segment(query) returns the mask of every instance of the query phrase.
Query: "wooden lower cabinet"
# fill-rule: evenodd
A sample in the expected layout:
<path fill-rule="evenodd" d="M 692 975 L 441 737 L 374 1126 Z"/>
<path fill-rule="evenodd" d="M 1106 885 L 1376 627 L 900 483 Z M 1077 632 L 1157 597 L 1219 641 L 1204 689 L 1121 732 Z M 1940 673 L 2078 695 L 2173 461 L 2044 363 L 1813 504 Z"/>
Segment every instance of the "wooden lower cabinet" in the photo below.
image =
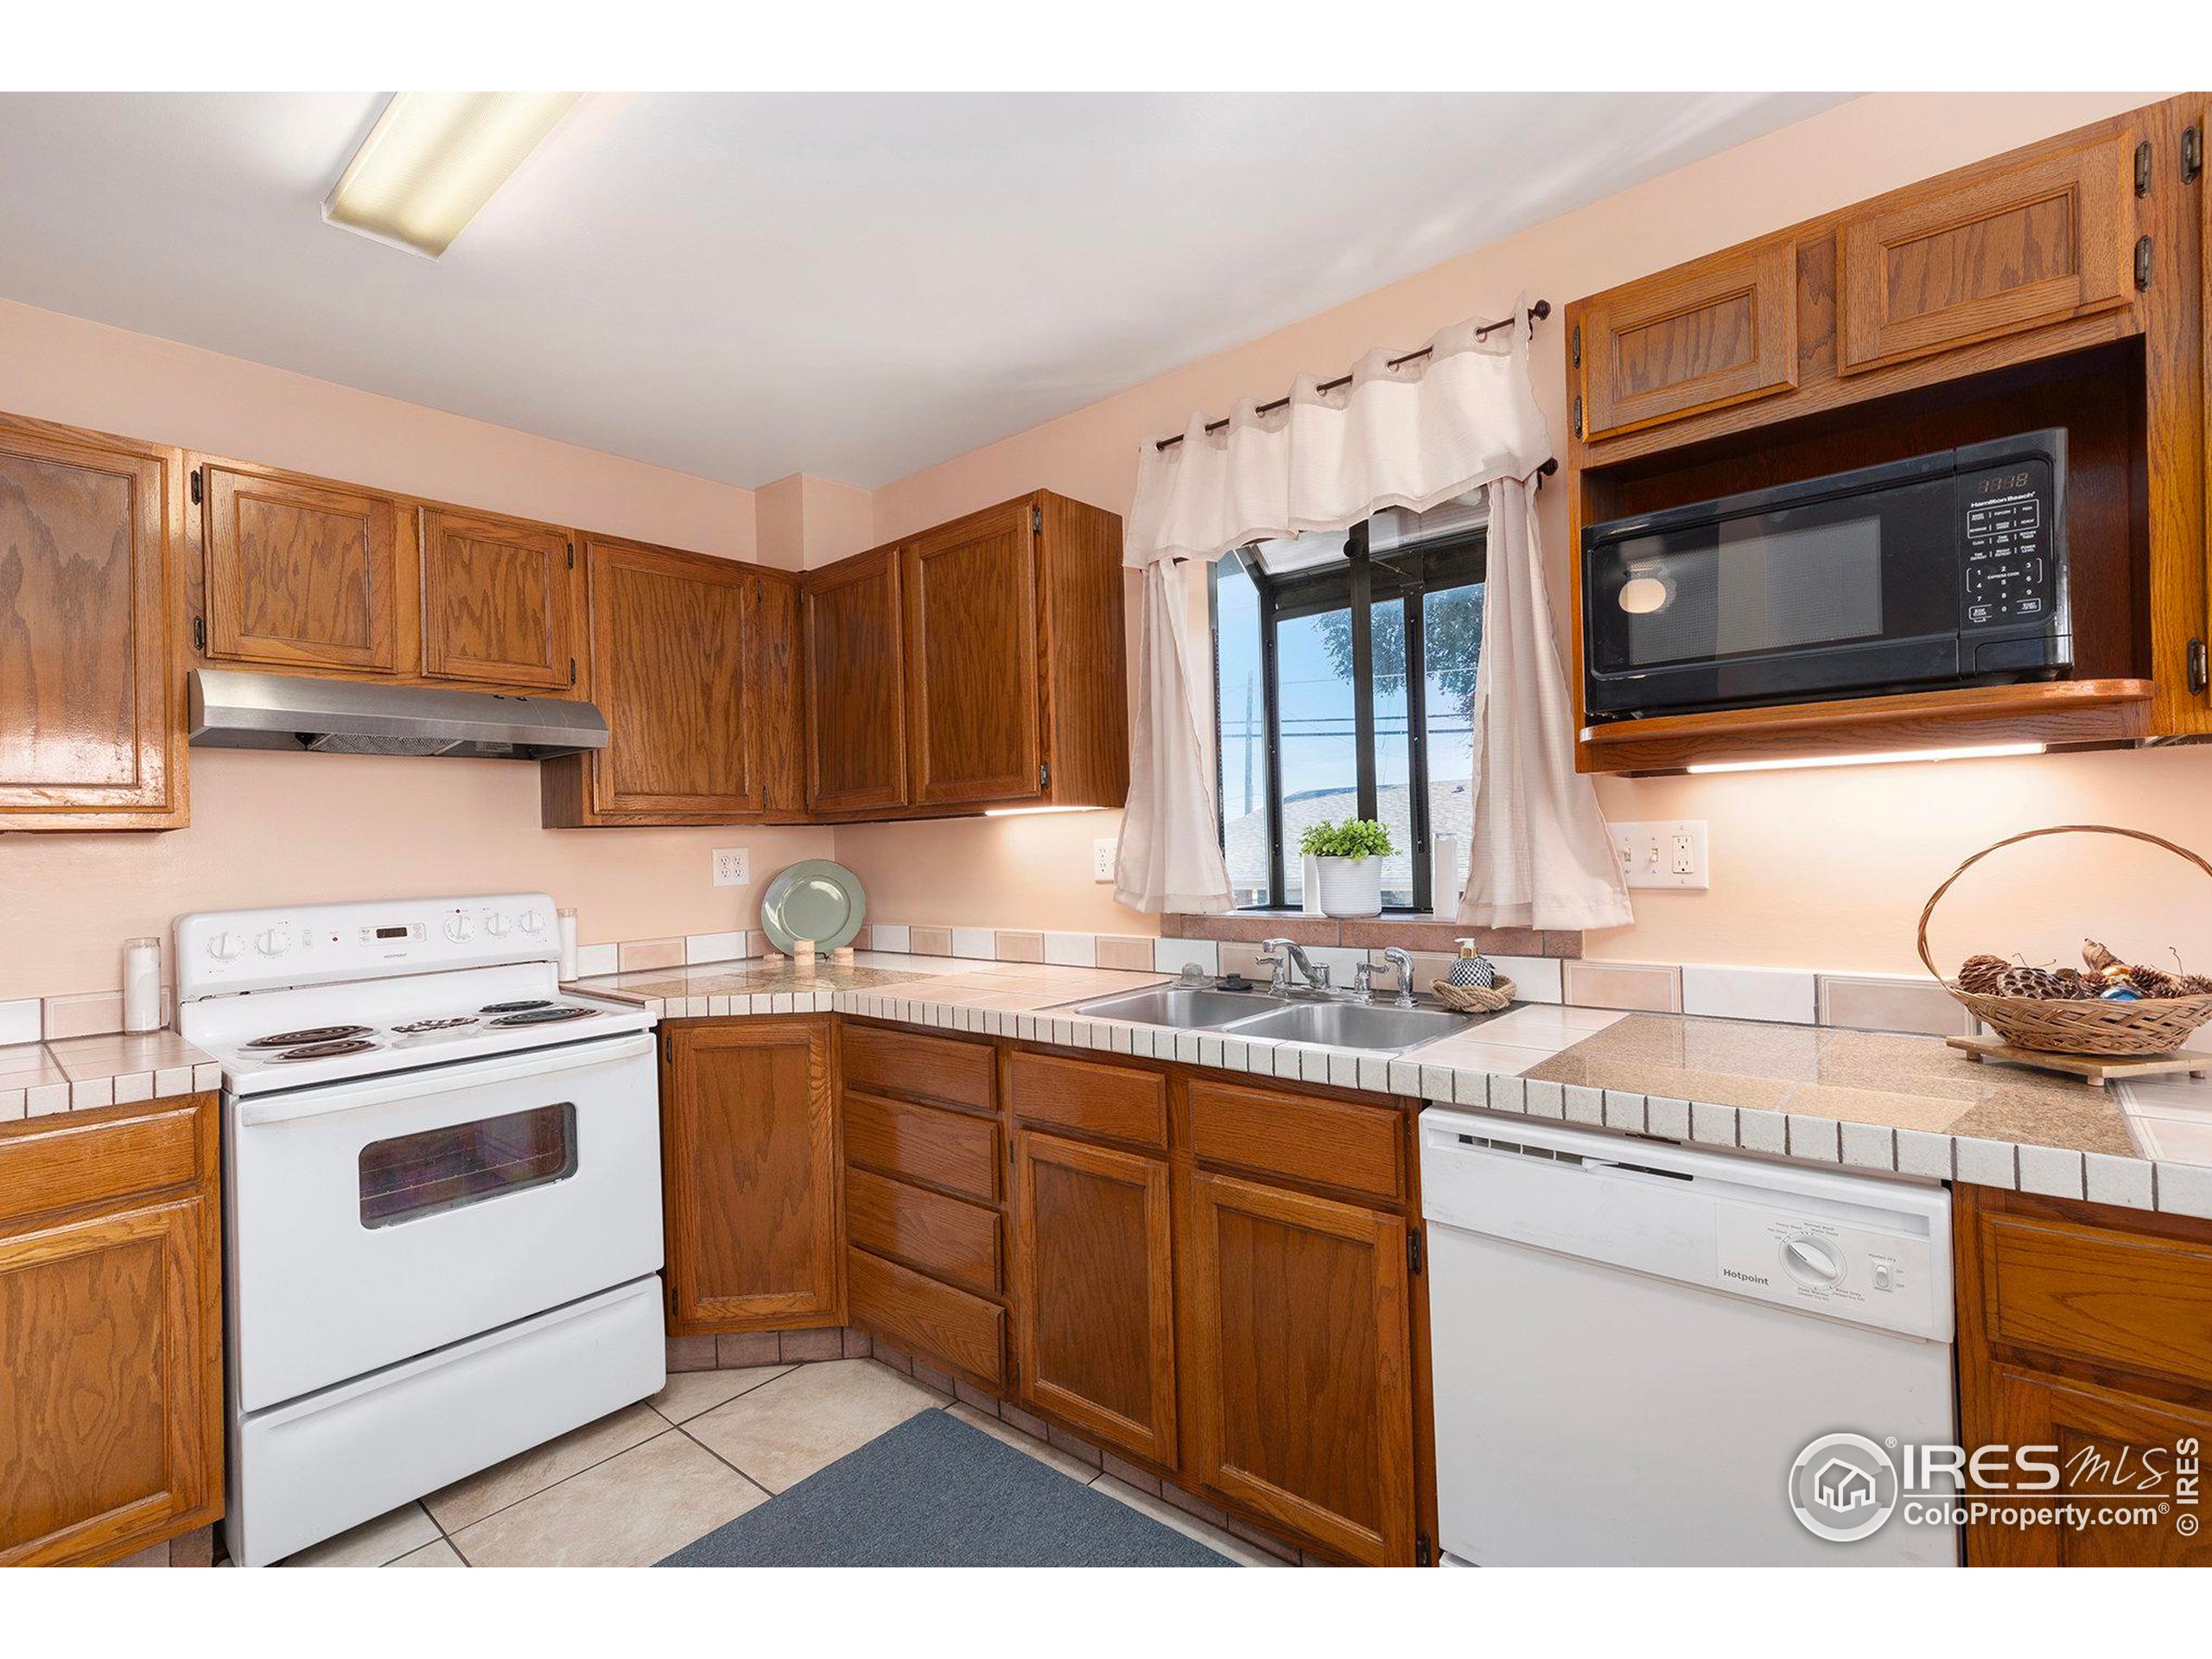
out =
<path fill-rule="evenodd" d="M 2084 1505 L 2171 1505 L 2153 1523 L 1967 1527 L 1967 1553 L 1970 1566 L 2212 1566 L 2212 1548 L 2201 1529 L 2209 1503 L 2202 1467 L 2212 1439 L 2212 1223 L 1962 1185 L 1954 1199 L 1961 1438 L 1966 1447 L 2036 1447 L 2060 1469 L 2062 1491 Z M 1993 1480 L 1981 1489 L 1992 1501 L 2033 1503 L 2034 1492 L 1999 1491 Z M 2177 1523 L 2187 1515 L 2199 1522 L 2193 1532 Z"/>
<path fill-rule="evenodd" d="M 1409 1566 L 1415 1559 L 1411 1339 L 1408 1311 L 1407 1224 L 1399 1216 L 1202 1171 L 1192 1177 L 1183 1241 L 1181 1396 L 1187 1472 L 1234 1503 L 1363 1563 Z"/>
<path fill-rule="evenodd" d="M 215 1097 L 201 1096 L 109 1111 L 51 1127 L 19 1126 L 0 1139 L 0 1565 L 92 1564 L 111 1561 L 217 1519 L 222 1505 L 221 1283 Z"/>
<path fill-rule="evenodd" d="M 670 1330 L 675 1335 L 842 1324 L 842 1224 L 831 1015 L 812 1015 L 677 1024 L 663 1030 L 662 1112 Z"/>
<path fill-rule="evenodd" d="M 1013 1306 L 1017 1361 L 1024 1399 L 1105 1445 L 1139 1459 L 1171 1467 L 1176 1461 L 1175 1323 L 1170 1170 L 1166 1160 L 1024 1130 L 1015 1139 Z"/>

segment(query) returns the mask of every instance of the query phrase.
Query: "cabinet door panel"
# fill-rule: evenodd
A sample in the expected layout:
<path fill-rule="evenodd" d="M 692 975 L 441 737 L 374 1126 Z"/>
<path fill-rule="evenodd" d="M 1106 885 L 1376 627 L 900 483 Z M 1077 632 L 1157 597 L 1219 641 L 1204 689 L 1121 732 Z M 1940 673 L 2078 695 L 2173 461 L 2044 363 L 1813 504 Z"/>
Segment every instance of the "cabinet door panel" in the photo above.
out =
<path fill-rule="evenodd" d="M 1592 301 L 1582 315 L 1586 436 L 1593 441 L 1787 390 L 1798 382 L 1795 251 L 1788 240 L 1743 248 L 1697 263 L 1676 276 L 1637 284 L 1631 291 Z"/>
<path fill-rule="evenodd" d="M 1192 1178 L 1183 1308 L 1185 1439 L 1189 1472 L 1230 1499 L 1363 1563 L 1411 1565 L 1414 1535 L 1414 1462 L 1405 1224 L 1396 1217 L 1203 1173 Z"/>
<path fill-rule="evenodd" d="M 1036 577 L 1030 503 L 1022 502 L 924 537 L 906 548 L 905 579 L 910 682 L 909 747 L 915 801 L 934 804 L 1035 798 L 1041 792 Z"/>
<path fill-rule="evenodd" d="M 2127 271 L 2134 226 L 2129 207 L 2129 148 L 2125 137 L 2113 136 L 2089 147 L 2029 162 L 1993 163 L 1958 180 L 1900 193 L 1840 226 L 1838 238 L 1840 368 L 1845 373 L 2124 304 L 2132 289 Z"/>
<path fill-rule="evenodd" d="M 423 671 L 427 677 L 565 691 L 576 683 L 571 549 L 565 533 L 553 529 L 474 514 L 425 508 L 422 516 Z"/>
<path fill-rule="evenodd" d="M 802 592 L 806 676 L 808 804 L 817 811 L 837 812 L 904 805 L 907 802 L 904 631 L 899 563 L 895 548 L 845 561 L 808 580 Z"/>
<path fill-rule="evenodd" d="M 8 828 L 95 828 L 110 820 L 135 828 L 182 822 L 181 700 L 172 673 L 170 475 L 158 454 L 65 432 L 0 422 L 0 810 Z"/>
<path fill-rule="evenodd" d="M 1014 1313 L 1019 1370 L 1026 1398 L 1109 1445 L 1165 1466 L 1176 1463 L 1173 1297 L 1168 1167 L 1164 1160 L 1022 1131 L 1016 1136 Z"/>
<path fill-rule="evenodd" d="M 687 1333 L 842 1322 L 840 1179 L 828 1018 L 753 1020 L 678 1028 L 669 1035 L 671 1053 L 663 1082 L 664 1160 L 672 1325 Z"/>
<path fill-rule="evenodd" d="M 211 465 L 200 467 L 206 515 L 207 653 L 210 658 L 274 665 L 340 668 L 359 673 L 392 673 L 396 665 L 395 613 L 397 506 L 389 498 L 300 480 L 267 478 Z"/>
<path fill-rule="evenodd" d="M 179 1531 L 219 1495 L 219 1272 L 211 1198 L 199 1198 L 105 1216 L 0 1241 L 0 1565 L 111 1560 L 148 1539 Z"/>
<path fill-rule="evenodd" d="M 601 813 L 752 813 L 761 806 L 753 762 L 754 729 L 750 663 L 760 583 L 747 566 L 595 539 L 586 545 L 594 697 L 609 722 L 609 744 L 594 767 L 595 805 Z"/>

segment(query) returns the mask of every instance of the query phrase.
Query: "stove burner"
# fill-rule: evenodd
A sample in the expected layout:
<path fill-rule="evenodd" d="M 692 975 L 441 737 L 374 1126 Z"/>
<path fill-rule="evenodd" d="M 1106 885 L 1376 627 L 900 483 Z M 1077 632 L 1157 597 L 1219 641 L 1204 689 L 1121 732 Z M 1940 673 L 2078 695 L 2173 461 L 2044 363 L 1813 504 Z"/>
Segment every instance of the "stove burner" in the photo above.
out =
<path fill-rule="evenodd" d="M 374 1042 L 356 1038 L 342 1039 L 318 1041 L 276 1053 L 270 1058 L 276 1061 L 297 1061 L 340 1057 L 372 1051 L 378 1046 Z"/>
<path fill-rule="evenodd" d="M 291 1049 L 305 1045 L 327 1045 L 368 1035 L 372 1028 L 359 1025 L 338 1025 L 303 1029 L 263 1037 L 246 1043 L 245 1046 L 247 1050 Z M 373 1046 L 363 1043 L 363 1047 Z"/>
<path fill-rule="evenodd" d="M 457 1016 L 420 1020 L 395 1026 L 391 1029 L 403 1035 L 421 1035 L 473 1026 L 480 1022 L 477 1015 Z"/>
<path fill-rule="evenodd" d="M 594 1010 L 578 1007 L 537 1004 L 493 1020 L 490 1023 L 496 1027 L 523 1027 L 563 1021 L 591 1016 Z"/>
<path fill-rule="evenodd" d="M 480 1012 L 485 1014 L 508 1014 L 549 1008 L 556 1006 L 546 999 L 504 1001 L 485 1006 Z"/>

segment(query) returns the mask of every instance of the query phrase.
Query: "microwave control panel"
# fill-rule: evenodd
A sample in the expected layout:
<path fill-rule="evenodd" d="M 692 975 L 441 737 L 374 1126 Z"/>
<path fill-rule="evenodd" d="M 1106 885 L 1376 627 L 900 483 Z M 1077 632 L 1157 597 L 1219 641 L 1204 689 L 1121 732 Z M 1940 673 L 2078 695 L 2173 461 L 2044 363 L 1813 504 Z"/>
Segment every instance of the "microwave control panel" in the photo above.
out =
<path fill-rule="evenodd" d="M 2041 623 L 2050 616 L 2057 602 L 2050 551 L 2052 535 L 2048 467 L 2038 462 L 1960 477 L 1964 527 L 1961 625 L 1968 629 Z"/>

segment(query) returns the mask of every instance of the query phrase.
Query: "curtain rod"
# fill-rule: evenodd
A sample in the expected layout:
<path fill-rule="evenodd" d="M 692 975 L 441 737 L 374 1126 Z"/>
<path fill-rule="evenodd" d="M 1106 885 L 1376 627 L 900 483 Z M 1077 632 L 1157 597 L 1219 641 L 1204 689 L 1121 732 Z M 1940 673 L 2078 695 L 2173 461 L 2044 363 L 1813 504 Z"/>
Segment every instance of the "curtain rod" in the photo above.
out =
<path fill-rule="evenodd" d="M 1549 301 L 1540 299 L 1527 308 L 1532 332 L 1535 321 L 1548 319 L 1553 310 Z M 1432 348 L 1425 346 L 1417 351 L 1389 360 L 1387 366 L 1393 368 L 1430 356 Z M 1325 392 L 1351 385 L 1354 377 L 1349 373 L 1316 386 L 1316 391 Z M 1510 317 L 1474 329 L 1474 337 L 1479 339 L 1512 324 Z M 1255 407 L 1255 414 L 1264 415 L 1287 406 L 1291 399 L 1287 397 Z M 1155 450 L 1163 451 L 1185 441 L 1180 434 L 1156 441 Z M 1225 429 L 1231 423 L 1226 418 L 1207 423 L 1204 429 L 1210 434 Z M 1539 471 L 1547 476 L 1556 471 L 1556 461 L 1548 462 Z"/>

